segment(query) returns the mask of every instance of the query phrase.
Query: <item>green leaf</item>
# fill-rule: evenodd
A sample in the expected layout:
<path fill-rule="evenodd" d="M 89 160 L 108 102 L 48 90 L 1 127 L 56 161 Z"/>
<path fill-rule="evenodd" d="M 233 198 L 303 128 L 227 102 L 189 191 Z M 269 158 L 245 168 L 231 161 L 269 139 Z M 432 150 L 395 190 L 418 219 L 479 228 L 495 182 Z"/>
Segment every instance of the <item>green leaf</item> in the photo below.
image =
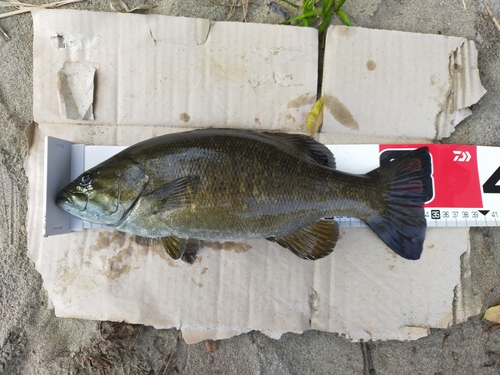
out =
<path fill-rule="evenodd" d="M 318 34 L 321 36 L 325 30 L 328 26 L 333 15 L 333 13 L 332 12 L 328 12 L 326 16 L 327 17 L 324 17 L 323 21 L 320 26 L 318 30 Z"/>
<path fill-rule="evenodd" d="M 297 9 L 301 7 L 300 6 L 296 4 L 289 2 L 291 1 L 286 0 L 282 0 L 280 1 L 284 2 L 289 5 Z"/>
<path fill-rule="evenodd" d="M 343 20 L 344 24 L 348 26 L 352 26 L 352 24 L 347 14 L 342 10 L 339 10 L 336 12 L 339 17 Z"/>
<path fill-rule="evenodd" d="M 304 9 L 307 10 L 311 10 L 315 8 L 314 5 L 315 7 L 315 0 L 306 0 L 302 3 L 304 4 Z"/>
<path fill-rule="evenodd" d="M 313 9 L 313 10 L 295 17 L 289 19 L 283 22 L 288 22 L 286 23 L 303 20 L 307 18 L 314 17 L 316 17 L 319 13 L 319 11 L 315 9 Z"/>
<path fill-rule="evenodd" d="M 322 7 L 322 16 L 324 17 L 328 13 L 334 2 L 334 0 L 323 0 Z"/>
<path fill-rule="evenodd" d="M 347 14 L 343 10 L 339 9 L 345 4 L 346 0 L 322 0 L 320 9 L 319 1 L 315 0 L 302 0 L 302 14 L 284 21 L 280 24 L 290 24 L 295 21 L 298 26 L 309 26 L 316 22 L 319 18 L 321 22 L 317 33 L 321 36 L 328 26 L 333 16 L 334 12 L 341 18 L 345 25 L 352 26 L 352 24 Z M 298 9 L 299 6 L 290 2 L 289 0 L 280 0 Z"/>
<path fill-rule="evenodd" d="M 334 9 L 335 12 L 338 12 L 342 6 L 343 6 L 346 1 L 347 0 L 339 0 L 338 2 L 335 0 Z"/>

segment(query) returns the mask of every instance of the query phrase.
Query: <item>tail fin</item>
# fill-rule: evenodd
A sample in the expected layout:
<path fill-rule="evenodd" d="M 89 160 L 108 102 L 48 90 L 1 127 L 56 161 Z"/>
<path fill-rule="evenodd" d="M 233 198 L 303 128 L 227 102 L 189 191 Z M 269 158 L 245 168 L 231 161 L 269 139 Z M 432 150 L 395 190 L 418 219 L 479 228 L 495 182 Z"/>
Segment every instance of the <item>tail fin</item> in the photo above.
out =
<path fill-rule="evenodd" d="M 426 191 L 431 185 L 431 159 L 427 146 L 407 153 L 385 165 L 368 173 L 375 181 L 378 197 L 375 209 L 378 211 L 366 219 L 366 223 L 391 249 L 404 258 L 414 260 L 419 259 L 421 255 L 426 231 L 426 221 L 423 206 L 426 200 Z"/>

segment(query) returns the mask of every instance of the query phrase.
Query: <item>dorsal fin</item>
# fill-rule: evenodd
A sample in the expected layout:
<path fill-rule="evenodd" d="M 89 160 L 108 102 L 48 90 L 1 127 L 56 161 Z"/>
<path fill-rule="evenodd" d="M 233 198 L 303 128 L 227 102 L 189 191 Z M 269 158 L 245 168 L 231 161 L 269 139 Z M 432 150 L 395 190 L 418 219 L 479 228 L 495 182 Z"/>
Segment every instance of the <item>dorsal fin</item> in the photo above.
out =
<path fill-rule="evenodd" d="M 305 158 L 310 161 L 320 165 L 326 166 L 335 169 L 336 165 L 334 156 L 326 146 L 316 141 L 309 136 L 301 134 L 277 133 L 264 132 L 263 135 L 269 136 L 287 148 L 285 150 L 299 157 Z"/>

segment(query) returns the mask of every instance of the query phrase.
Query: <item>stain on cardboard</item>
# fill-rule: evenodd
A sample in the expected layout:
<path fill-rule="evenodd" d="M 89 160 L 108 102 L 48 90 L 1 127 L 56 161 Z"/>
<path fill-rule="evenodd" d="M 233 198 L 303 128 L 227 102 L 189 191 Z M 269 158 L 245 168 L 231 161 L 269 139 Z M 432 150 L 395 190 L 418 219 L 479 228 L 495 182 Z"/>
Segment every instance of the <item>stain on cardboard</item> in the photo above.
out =
<path fill-rule="evenodd" d="M 454 66 L 454 70 L 459 73 L 463 72 L 462 71 L 462 66 L 460 64 L 456 64 L 455 62 Z"/>
<path fill-rule="evenodd" d="M 255 117 L 254 120 L 255 123 L 259 125 L 261 124 L 260 119 L 257 117 Z"/>
<path fill-rule="evenodd" d="M 372 60 L 368 60 L 366 64 L 367 69 L 371 71 L 375 70 L 377 66 L 377 64 Z"/>
<path fill-rule="evenodd" d="M 135 234 L 134 239 L 135 243 L 141 246 L 145 246 L 149 247 L 150 246 L 158 245 L 160 244 L 160 240 L 156 238 L 145 237 L 136 235 Z"/>
<path fill-rule="evenodd" d="M 201 272 L 201 275 L 204 275 L 208 270 L 208 268 L 206 267 L 204 267 Z"/>
<path fill-rule="evenodd" d="M 237 253 L 243 253 L 249 251 L 253 247 L 246 243 L 241 243 L 229 241 L 228 242 L 208 241 L 201 241 L 201 247 L 207 247 L 217 251 L 222 250 L 229 251 L 233 251 Z"/>
<path fill-rule="evenodd" d="M 318 292 L 317 291 L 313 289 L 311 293 L 309 293 L 308 303 L 310 308 L 311 314 L 312 315 L 319 311 L 319 301 L 320 301 Z"/>
<path fill-rule="evenodd" d="M 73 283 L 77 276 L 73 271 L 72 268 L 67 266 L 66 260 L 68 256 L 66 251 L 65 254 L 58 263 L 56 274 L 58 275 L 57 280 L 57 285 L 54 291 L 57 295 L 62 295 L 66 293 L 68 287 Z M 77 250 L 84 250 L 80 246 Z M 79 254 L 79 252 L 76 253 Z M 80 257 L 81 259 L 81 254 Z"/>
<path fill-rule="evenodd" d="M 102 273 L 109 279 L 114 280 L 131 271 L 130 262 L 131 253 L 130 249 L 124 249 L 112 258 L 109 261 L 106 268 Z"/>
<path fill-rule="evenodd" d="M 189 122 L 190 120 L 190 116 L 186 113 L 184 112 L 179 115 L 179 119 L 184 122 Z"/>
<path fill-rule="evenodd" d="M 112 256 L 102 255 L 100 259 L 102 266 L 99 272 L 111 280 L 115 280 L 132 270 L 131 266 L 135 259 L 144 258 L 150 253 L 154 253 L 166 261 L 170 267 L 180 267 L 166 253 L 162 246 L 157 239 L 137 236 L 118 231 L 100 231 L 95 242 L 89 247 L 89 251 L 100 251 L 108 249 L 112 249 L 114 253 Z"/>
<path fill-rule="evenodd" d="M 342 103 L 339 99 L 332 95 L 325 95 L 324 105 L 335 119 L 342 125 L 350 129 L 355 130 L 359 130 L 359 125 L 345 104 Z"/>
<path fill-rule="evenodd" d="M 339 27 L 336 27 L 336 30 L 338 30 L 338 35 L 344 37 L 354 36 L 357 32 L 357 29 L 354 27 L 343 26 Z"/>
<path fill-rule="evenodd" d="M 50 36 L 52 46 L 58 49 L 64 49 L 68 50 L 72 52 L 91 49 L 100 47 L 102 43 L 102 38 L 98 35 L 86 35 L 67 31 L 65 32 L 60 32 Z"/>
<path fill-rule="evenodd" d="M 289 101 L 287 105 L 287 108 L 299 108 L 303 106 L 314 104 L 316 100 L 316 96 L 312 94 L 303 94 L 298 97 Z"/>
<path fill-rule="evenodd" d="M 194 284 L 195 285 L 200 288 L 201 288 L 205 285 L 203 283 L 199 283 L 194 280 L 194 278 L 190 277 L 192 281 Z"/>
<path fill-rule="evenodd" d="M 89 248 L 90 251 L 96 251 L 108 248 L 112 245 L 116 248 L 121 248 L 125 243 L 127 234 L 123 232 L 117 231 L 100 231 L 97 238 L 96 242 L 92 244 Z"/>
<path fill-rule="evenodd" d="M 228 64 L 223 58 L 211 57 L 209 63 L 208 70 L 210 73 L 210 79 L 219 82 L 229 82 L 234 80 L 239 81 L 249 81 L 249 74 L 241 63 Z M 207 68 L 200 63 L 199 69 L 205 72 Z"/>
<path fill-rule="evenodd" d="M 141 246 L 147 249 L 148 252 L 154 253 L 167 262 L 170 267 L 179 267 L 179 265 L 167 254 L 160 241 L 160 239 L 156 238 L 144 237 L 136 235 L 132 237 L 137 245 Z"/>
<path fill-rule="evenodd" d="M 33 142 L 35 131 L 38 125 L 37 123 L 33 121 L 25 128 L 25 134 L 27 142 L 27 147 L 28 153 L 29 155 L 29 150 L 30 150 L 33 143 Z"/>
<path fill-rule="evenodd" d="M 134 237 L 122 232 L 115 231 L 109 233 L 110 235 L 107 240 L 109 244 L 114 244 L 111 246 L 120 250 L 110 258 L 104 257 L 103 262 L 103 268 L 101 273 L 109 279 L 114 280 L 131 271 L 131 266 L 130 266 L 132 258 L 140 256 L 145 256 L 147 252 L 141 251 L 141 247 L 133 246 L 134 242 Z M 104 237 L 101 237 L 102 233 L 101 232 L 99 238 L 105 242 Z"/>

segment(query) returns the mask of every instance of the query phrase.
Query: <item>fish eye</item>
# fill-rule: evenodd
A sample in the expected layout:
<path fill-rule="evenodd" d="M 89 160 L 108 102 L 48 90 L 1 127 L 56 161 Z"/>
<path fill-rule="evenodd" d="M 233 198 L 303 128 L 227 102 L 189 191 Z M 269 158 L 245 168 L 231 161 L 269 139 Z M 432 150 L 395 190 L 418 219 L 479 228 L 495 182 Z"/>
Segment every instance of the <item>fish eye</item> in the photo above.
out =
<path fill-rule="evenodd" d="M 81 185 L 86 186 L 92 181 L 92 178 L 90 174 L 85 174 L 80 178 Z"/>

